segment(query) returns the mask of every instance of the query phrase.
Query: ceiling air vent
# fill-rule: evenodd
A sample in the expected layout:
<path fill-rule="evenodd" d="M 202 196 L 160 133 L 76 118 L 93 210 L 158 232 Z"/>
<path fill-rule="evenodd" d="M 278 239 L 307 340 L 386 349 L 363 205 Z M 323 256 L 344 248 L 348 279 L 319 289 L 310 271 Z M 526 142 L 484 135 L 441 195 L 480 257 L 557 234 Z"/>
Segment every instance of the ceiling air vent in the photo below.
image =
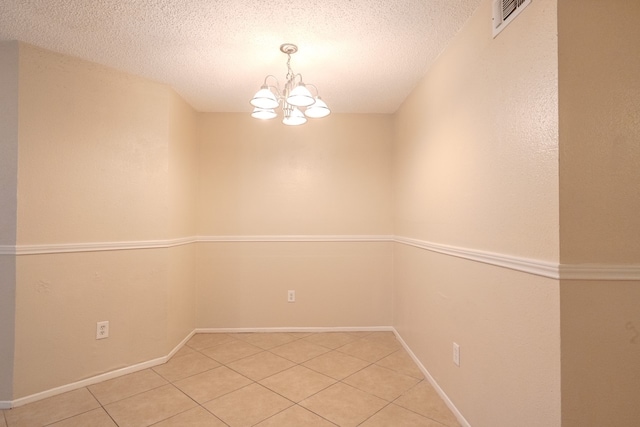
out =
<path fill-rule="evenodd" d="M 519 14 L 531 3 L 531 0 L 493 0 L 493 36 L 494 38 Z"/>

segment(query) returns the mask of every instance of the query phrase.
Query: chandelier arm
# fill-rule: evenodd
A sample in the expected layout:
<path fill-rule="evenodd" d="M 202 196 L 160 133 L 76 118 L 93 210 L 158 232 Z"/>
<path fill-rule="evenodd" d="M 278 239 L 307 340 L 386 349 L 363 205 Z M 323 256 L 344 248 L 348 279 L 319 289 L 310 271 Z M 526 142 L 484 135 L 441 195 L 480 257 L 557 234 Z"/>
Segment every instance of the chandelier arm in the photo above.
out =
<path fill-rule="evenodd" d="M 281 96 L 281 92 L 282 94 L 279 84 L 279 80 L 273 75 L 267 75 L 264 80 L 264 86 L 269 87 L 267 88 L 272 88 L 276 90 L 278 96 Z M 271 85 L 268 84 L 268 80 L 270 76 L 273 80 L 275 80 L 276 85 L 275 86 Z"/>
<path fill-rule="evenodd" d="M 264 84 L 267 85 L 269 77 L 273 78 L 276 82 L 277 84 L 278 82 L 278 78 L 273 75 L 267 75 L 264 80 Z"/>

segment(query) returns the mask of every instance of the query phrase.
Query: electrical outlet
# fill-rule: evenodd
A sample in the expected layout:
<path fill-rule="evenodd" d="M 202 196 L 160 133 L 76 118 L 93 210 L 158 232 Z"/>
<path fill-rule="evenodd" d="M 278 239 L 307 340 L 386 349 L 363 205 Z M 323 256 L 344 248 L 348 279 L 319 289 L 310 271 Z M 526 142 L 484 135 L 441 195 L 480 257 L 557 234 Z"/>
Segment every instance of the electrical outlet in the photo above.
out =
<path fill-rule="evenodd" d="M 101 321 L 97 323 L 96 338 L 97 340 L 102 339 L 108 338 L 109 336 L 109 321 Z"/>
<path fill-rule="evenodd" d="M 295 290 L 288 290 L 287 301 L 290 303 L 292 303 L 296 301 L 295 292 Z"/>
<path fill-rule="evenodd" d="M 453 342 L 453 361 L 456 366 L 460 366 L 460 347 L 457 343 Z"/>

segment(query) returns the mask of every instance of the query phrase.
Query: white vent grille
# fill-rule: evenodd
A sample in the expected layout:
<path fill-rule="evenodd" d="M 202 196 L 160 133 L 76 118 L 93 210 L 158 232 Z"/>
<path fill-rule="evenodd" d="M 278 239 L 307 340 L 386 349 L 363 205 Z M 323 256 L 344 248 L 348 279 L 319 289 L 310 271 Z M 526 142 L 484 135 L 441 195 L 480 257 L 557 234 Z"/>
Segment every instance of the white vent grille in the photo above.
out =
<path fill-rule="evenodd" d="M 531 0 L 493 0 L 493 36 L 494 38 L 520 13 L 531 3 Z"/>

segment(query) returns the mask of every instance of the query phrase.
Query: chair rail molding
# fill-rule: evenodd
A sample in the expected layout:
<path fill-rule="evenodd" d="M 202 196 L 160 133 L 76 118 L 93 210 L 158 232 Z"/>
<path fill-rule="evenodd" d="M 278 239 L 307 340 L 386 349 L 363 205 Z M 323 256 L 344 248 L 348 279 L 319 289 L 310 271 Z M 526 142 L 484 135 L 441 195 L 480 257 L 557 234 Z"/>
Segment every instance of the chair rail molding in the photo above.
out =
<path fill-rule="evenodd" d="M 143 250 L 174 247 L 188 244 L 243 243 L 265 242 L 272 243 L 303 242 L 315 243 L 326 242 L 364 243 L 369 242 L 390 242 L 409 246 L 432 252 L 508 269 L 558 280 L 607 281 L 640 281 L 640 264 L 561 264 L 544 260 L 528 258 L 509 254 L 498 253 L 437 243 L 403 236 L 385 235 L 199 235 L 170 239 L 127 241 L 17 245 L 0 245 L 0 255 L 11 255 L 18 256 L 48 254 L 129 250 Z"/>

